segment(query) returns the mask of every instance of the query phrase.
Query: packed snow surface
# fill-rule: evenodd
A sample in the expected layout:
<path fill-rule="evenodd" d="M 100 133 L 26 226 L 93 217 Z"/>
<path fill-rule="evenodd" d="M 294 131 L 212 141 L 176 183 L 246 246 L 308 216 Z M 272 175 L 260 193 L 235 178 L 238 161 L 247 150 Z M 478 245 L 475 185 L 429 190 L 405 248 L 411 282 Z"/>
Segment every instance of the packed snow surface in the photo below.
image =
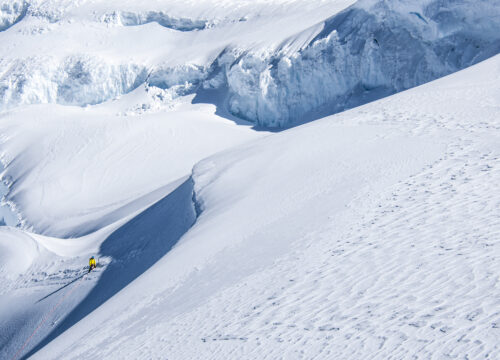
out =
<path fill-rule="evenodd" d="M 90 356 L 109 359 L 500 359 L 500 101 L 500 3 L 496 1 L 449 0 L 403 1 L 242 0 L 152 1 L 44 0 L 0 1 L 0 153 L 4 214 L 15 227 L 0 226 L 0 359 L 79 359 Z M 97 256 L 98 268 L 88 274 L 89 256 Z M 274 132 L 265 126 L 288 128 Z"/>

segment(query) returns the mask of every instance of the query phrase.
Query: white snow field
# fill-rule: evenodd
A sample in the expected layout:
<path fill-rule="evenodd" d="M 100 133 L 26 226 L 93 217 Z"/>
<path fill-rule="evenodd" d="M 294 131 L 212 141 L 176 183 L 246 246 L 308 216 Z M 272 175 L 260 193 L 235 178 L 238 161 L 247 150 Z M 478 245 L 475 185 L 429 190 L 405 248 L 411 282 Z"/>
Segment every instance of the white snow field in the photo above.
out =
<path fill-rule="evenodd" d="M 500 2 L 463 0 L 387 1 L 258 0 L 139 1 L 123 0 L 0 0 L 0 159 L 3 164 L 2 215 L 8 226 L 0 226 L 0 359 L 250 359 L 500 359 L 500 54 Z M 96 255 L 98 268 L 88 274 L 88 257 Z"/>

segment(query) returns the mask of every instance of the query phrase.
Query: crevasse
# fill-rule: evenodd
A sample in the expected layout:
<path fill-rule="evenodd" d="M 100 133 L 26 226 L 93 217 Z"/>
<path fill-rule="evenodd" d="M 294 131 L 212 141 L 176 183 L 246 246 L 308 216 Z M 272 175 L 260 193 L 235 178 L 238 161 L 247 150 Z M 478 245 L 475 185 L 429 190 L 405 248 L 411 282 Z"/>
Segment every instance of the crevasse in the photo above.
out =
<path fill-rule="evenodd" d="M 226 74 L 229 91 L 228 108 L 234 114 L 264 126 L 281 127 L 344 110 L 427 82 L 467 67 L 496 54 L 500 51 L 500 23 L 495 20 L 499 17 L 500 2 L 464 1 L 458 2 L 449 0 L 427 1 L 421 6 L 408 1 L 368 1 L 362 2 L 325 21 L 323 30 L 303 49 L 294 54 L 268 53 L 247 53 L 228 68 Z"/>
<path fill-rule="evenodd" d="M 171 99 L 196 92 L 200 89 L 224 89 L 223 94 L 228 94 L 225 103 L 231 113 L 265 127 L 286 127 L 338 112 L 424 83 L 465 68 L 500 52 L 500 0 L 480 1 L 427 0 L 420 2 L 405 0 L 365 0 L 321 22 L 322 30 L 299 50 L 290 53 L 291 45 L 302 33 L 283 41 L 281 45 L 273 48 L 259 47 L 246 48 L 233 42 L 227 45 L 213 63 L 187 63 L 174 66 L 163 65 L 161 58 L 158 63 L 143 64 L 124 59 L 112 62 L 94 55 L 76 54 L 60 59 L 42 56 L 14 59 L 0 59 L 0 110 L 31 103 L 56 103 L 81 106 L 99 103 L 129 92 L 142 84 L 167 90 Z M 137 17 L 125 16 L 127 25 L 138 25 L 159 19 L 149 12 Z M 200 25 L 193 28 L 200 32 L 209 30 Z M 164 19 L 175 19 L 161 13 Z M 190 22 L 183 18 L 182 26 Z"/>

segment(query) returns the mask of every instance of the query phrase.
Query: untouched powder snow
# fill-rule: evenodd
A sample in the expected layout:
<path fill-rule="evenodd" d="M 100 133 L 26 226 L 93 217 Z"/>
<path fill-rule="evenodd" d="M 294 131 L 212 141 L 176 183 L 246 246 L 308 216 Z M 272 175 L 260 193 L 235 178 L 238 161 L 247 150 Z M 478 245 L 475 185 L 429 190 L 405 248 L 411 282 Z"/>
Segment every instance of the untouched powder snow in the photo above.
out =
<path fill-rule="evenodd" d="M 2 235 L 0 241 L 0 273 L 2 277 L 14 277 L 19 275 L 28 270 L 33 261 L 38 256 L 38 245 L 29 236 L 25 235 L 20 232 L 10 228 L 1 228 Z"/>

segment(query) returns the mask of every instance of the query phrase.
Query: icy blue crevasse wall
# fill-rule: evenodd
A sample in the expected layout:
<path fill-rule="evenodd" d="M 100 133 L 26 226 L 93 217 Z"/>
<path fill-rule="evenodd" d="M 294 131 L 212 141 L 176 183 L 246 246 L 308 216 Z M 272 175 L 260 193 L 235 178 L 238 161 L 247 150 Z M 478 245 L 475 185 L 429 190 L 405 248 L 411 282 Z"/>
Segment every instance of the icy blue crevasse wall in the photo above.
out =
<path fill-rule="evenodd" d="M 392 1 L 364 1 L 325 21 L 323 30 L 304 49 L 291 55 L 285 53 L 265 54 L 247 53 L 233 63 L 220 64 L 226 66 L 227 84 L 229 88 L 229 109 L 233 114 L 255 122 L 260 125 L 273 127 L 286 126 L 298 121 L 306 121 L 365 103 L 369 101 L 413 87 L 465 68 L 500 52 L 500 1 L 444 0 L 425 1 L 420 4 L 404 0 Z"/>
<path fill-rule="evenodd" d="M 228 46 L 212 64 L 183 64 L 173 67 L 160 64 L 152 65 L 129 63 L 115 64 L 95 56 L 77 54 L 60 59 L 41 55 L 18 59 L 0 59 L 0 111 L 30 103 L 56 103 L 72 105 L 84 105 L 100 103 L 131 91 L 142 84 L 164 90 L 164 102 L 198 91 L 200 86 L 206 89 L 223 89 L 228 94 L 227 103 L 229 111 L 235 115 L 266 127 L 285 127 L 331 114 L 419 85 L 467 67 L 500 52 L 500 0 L 426 0 L 417 2 L 408 0 L 365 0 L 322 22 L 323 30 L 299 51 L 290 53 L 287 46 L 294 41 L 293 37 L 284 42 L 279 49 L 245 49 L 235 44 Z M 148 13 L 136 16 L 115 13 L 116 21 L 122 25 L 138 25 L 160 19 Z M 33 7 L 28 16 L 44 16 L 53 21 L 57 14 L 39 14 L 39 9 Z M 9 10 L 9 25 L 22 9 L 19 4 L 17 13 Z M 201 24 L 181 30 L 203 31 L 205 27 Z M 164 21 L 173 19 L 162 13 Z"/>

